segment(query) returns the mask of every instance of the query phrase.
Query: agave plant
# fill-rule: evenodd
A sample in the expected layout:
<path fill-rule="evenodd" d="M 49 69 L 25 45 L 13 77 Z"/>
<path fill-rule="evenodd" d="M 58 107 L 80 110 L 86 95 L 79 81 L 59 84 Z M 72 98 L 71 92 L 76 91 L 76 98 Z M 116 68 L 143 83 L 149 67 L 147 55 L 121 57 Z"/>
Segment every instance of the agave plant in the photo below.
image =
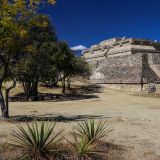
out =
<path fill-rule="evenodd" d="M 107 121 L 104 121 L 100 120 L 96 123 L 94 119 L 90 119 L 90 120 L 76 123 L 78 124 L 73 127 L 73 131 L 69 133 L 71 135 L 73 140 L 72 142 L 68 140 L 67 140 L 70 144 L 73 149 L 75 154 L 76 154 L 78 160 L 83 160 L 90 159 L 89 157 L 93 154 L 101 154 L 102 152 L 103 151 L 98 151 L 96 146 L 97 146 L 99 140 L 101 140 L 109 134 L 112 130 L 107 123 Z"/>
<path fill-rule="evenodd" d="M 5 152 L 9 149 L 9 144 L 5 142 L 0 142 L 0 153 Z"/>
<path fill-rule="evenodd" d="M 89 119 L 91 120 L 81 122 L 77 122 L 77 126 L 76 124 L 73 128 L 74 129 L 76 134 L 80 136 L 82 136 L 86 138 L 88 142 L 95 143 L 107 136 L 109 135 L 109 133 L 114 129 L 111 129 L 107 123 L 107 121 L 100 120 L 96 123 L 94 119 Z"/>
<path fill-rule="evenodd" d="M 21 148 L 24 153 L 22 156 L 23 157 L 29 157 L 34 159 L 37 160 L 42 158 L 47 159 L 48 155 L 52 153 L 57 152 L 57 150 L 56 148 L 59 143 L 62 139 L 62 130 L 57 133 L 54 132 L 54 131 L 56 124 L 57 123 L 51 123 L 47 122 L 47 123 L 42 122 L 39 126 L 37 122 L 33 122 L 29 125 L 27 122 L 27 126 L 26 128 L 20 125 L 20 124 L 17 126 L 18 130 L 18 132 L 12 131 L 11 135 L 12 135 L 13 138 L 10 140 L 15 143 L 13 143 L 10 145 Z"/>
<path fill-rule="evenodd" d="M 96 153 L 96 151 L 94 151 L 94 145 L 90 142 L 87 141 L 85 137 L 84 139 L 84 136 L 78 136 L 74 131 L 74 129 L 72 133 L 71 131 L 72 141 L 72 142 L 68 140 L 66 140 L 70 143 L 71 147 L 73 150 L 77 160 L 87 160 L 91 159 L 89 157 L 90 154 Z"/>

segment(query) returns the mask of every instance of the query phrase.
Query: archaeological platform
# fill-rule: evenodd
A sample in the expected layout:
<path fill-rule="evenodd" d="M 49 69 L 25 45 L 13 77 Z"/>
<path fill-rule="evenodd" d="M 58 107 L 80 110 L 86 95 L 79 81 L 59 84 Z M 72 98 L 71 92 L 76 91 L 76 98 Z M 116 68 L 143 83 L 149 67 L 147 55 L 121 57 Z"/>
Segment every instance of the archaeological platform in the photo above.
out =
<path fill-rule="evenodd" d="M 92 72 L 90 79 L 93 83 L 107 84 L 113 87 L 118 87 L 116 86 L 123 87 L 143 87 L 143 85 L 153 83 L 159 83 L 160 79 L 160 44 L 159 42 L 146 39 L 128 38 L 114 38 L 100 42 L 100 44 L 91 46 L 92 47 L 83 51 L 83 56 L 89 64 L 91 68 Z"/>

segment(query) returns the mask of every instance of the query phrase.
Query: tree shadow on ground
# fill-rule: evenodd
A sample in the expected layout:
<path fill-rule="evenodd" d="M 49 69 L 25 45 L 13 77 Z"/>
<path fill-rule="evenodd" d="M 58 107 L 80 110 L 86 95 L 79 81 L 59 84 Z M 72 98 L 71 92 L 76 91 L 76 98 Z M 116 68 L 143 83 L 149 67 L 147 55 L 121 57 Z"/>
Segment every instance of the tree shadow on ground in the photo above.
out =
<path fill-rule="evenodd" d="M 78 92 L 82 94 L 87 94 L 100 93 L 102 92 L 102 86 L 95 84 L 91 84 L 89 85 L 85 85 L 81 87 L 76 89 L 77 91 Z"/>
<path fill-rule="evenodd" d="M 100 98 L 96 95 L 93 94 L 96 93 L 100 93 L 102 89 L 102 87 L 98 85 L 94 84 L 90 85 L 85 85 L 81 87 L 73 88 L 69 90 L 67 90 L 67 92 L 62 94 L 58 94 L 44 93 L 39 93 L 38 96 L 34 97 L 32 97 L 31 101 L 51 101 L 55 102 L 64 101 L 69 101 L 82 100 L 87 99 Z M 19 93 L 9 98 L 9 101 L 12 102 L 26 102 L 25 94 L 23 93 Z"/>
<path fill-rule="evenodd" d="M 82 121 L 87 120 L 91 118 L 98 119 L 102 119 L 113 118 L 111 117 L 100 115 L 64 115 L 66 116 L 62 115 L 55 115 L 51 114 L 43 115 L 37 115 L 31 114 L 33 115 L 23 115 L 11 116 L 8 120 L 8 121 L 13 122 L 27 122 L 36 121 L 34 120 L 39 121 L 49 121 L 64 122 L 69 122 Z"/>

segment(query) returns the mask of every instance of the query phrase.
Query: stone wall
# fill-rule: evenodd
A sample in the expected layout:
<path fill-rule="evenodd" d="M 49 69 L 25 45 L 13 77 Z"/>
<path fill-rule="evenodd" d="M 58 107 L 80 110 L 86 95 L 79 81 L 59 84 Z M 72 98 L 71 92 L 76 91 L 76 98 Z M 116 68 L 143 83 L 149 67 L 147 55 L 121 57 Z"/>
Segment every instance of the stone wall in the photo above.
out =
<path fill-rule="evenodd" d="M 125 84 L 130 88 L 132 88 L 128 86 L 136 86 L 141 87 L 141 84 L 145 84 L 155 82 L 159 80 L 160 78 L 160 51 L 158 50 L 154 47 L 155 43 L 149 40 L 133 39 L 127 39 L 115 38 L 117 39 L 113 39 L 101 42 L 99 45 L 95 45 L 91 47 L 92 48 L 85 51 L 84 52 L 84 56 L 90 65 L 92 69 L 92 72 L 91 81 L 95 83 L 100 83 L 109 84 L 117 87 L 121 84 L 122 88 L 124 88 Z"/>
<path fill-rule="evenodd" d="M 137 84 L 99 84 L 101 85 L 108 88 L 109 89 L 123 90 L 126 91 L 134 91 L 139 92 L 143 90 L 144 92 L 148 92 L 148 90 L 149 84 L 144 84 L 142 89 L 141 86 L 142 85 Z M 156 93 L 160 93 L 160 84 L 155 84 L 156 89 Z"/>
<path fill-rule="evenodd" d="M 101 83 L 122 83 L 140 83 L 141 81 L 141 77 L 140 79 L 142 72 L 142 55 L 136 54 L 138 55 L 131 55 L 120 57 L 122 56 L 115 57 L 111 57 L 106 59 L 100 67 L 95 70 L 97 72 L 99 72 L 103 74 L 104 75 L 104 79 L 100 81 L 102 82 Z M 95 78 L 95 81 L 93 79 L 92 81 L 97 82 Z M 100 82 L 98 78 L 98 82 Z"/>
<path fill-rule="evenodd" d="M 107 65 L 108 66 L 113 67 L 118 66 L 116 67 L 121 66 L 134 66 L 141 65 L 142 61 L 142 55 L 138 54 L 134 55 L 131 55 L 119 56 L 107 58 L 105 62 Z"/>
<path fill-rule="evenodd" d="M 138 84 L 100 84 L 103 86 L 109 89 L 123 90 L 126 91 L 134 91 L 138 92 L 141 91 L 141 86 Z"/>

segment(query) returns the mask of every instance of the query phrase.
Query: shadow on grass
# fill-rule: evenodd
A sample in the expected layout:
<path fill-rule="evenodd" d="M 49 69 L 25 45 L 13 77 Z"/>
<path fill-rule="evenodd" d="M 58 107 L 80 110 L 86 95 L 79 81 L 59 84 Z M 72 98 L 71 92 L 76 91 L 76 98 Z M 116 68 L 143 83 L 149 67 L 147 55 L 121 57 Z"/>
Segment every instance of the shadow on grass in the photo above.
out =
<path fill-rule="evenodd" d="M 70 115 L 66 116 L 62 115 L 57 115 L 49 114 L 47 115 L 22 115 L 12 116 L 7 120 L 10 122 L 27 122 L 36 121 L 34 120 L 39 121 L 49 121 L 64 122 L 77 121 L 81 121 L 86 120 L 91 118 L 98 119 L 103 119 L 112 118 L 110 117 L 109 117 L 101 115 Z"/>
<path fill-rule="evenodd" d="M 89 85 L 83 86 L 79 88 L 73 88 L 67 91 L 66 93 L 62 94 L 57 94 L 43 93 L 39 93 L 38 96 L 34 97 L 32 97 L 31 101 L 51 101 L 55 102 L 64 101 L 71 101 L 87 99 L 100 98 L 96 95 L 93 94 L 96 93 L 100 93 L 102 88 L 101 86 L 94 84 L 93 85 Z M 12 102 L 27 102 L 26 98 L 24 93 L 19 93 L 9 98 L 9 101 Z"/>

